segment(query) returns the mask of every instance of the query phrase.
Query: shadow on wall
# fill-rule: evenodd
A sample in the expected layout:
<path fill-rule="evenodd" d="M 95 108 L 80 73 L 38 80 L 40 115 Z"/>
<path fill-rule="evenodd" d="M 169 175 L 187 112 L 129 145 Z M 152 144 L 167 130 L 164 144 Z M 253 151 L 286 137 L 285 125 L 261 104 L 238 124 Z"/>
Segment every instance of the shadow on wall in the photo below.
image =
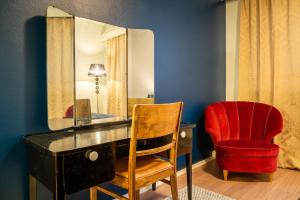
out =
<path fill-rule="evenodd" d="M 13 144 L 9 151 L 7 152 L 5 157 L 1 160 L 0 167 L 1 175 L 0 180 L 1 190 L 1 199 L 19 199 L 13 195 L 15 194 L 8 191 L 17 190 L 19 194 L 22 194 L 22 196 L 27 197 L 28 195 L 28 191 L 27 187 L 28 183 L 27 172 L 27 162 L 26 156 L 25 145 L 23 141 L 22 142 L 22 138 L 18 137 L 19 138 L 14 138 L 18 140 L 19 141 L 14 144 Z"/>
<path fill-rule="evenodd" d="M 25 76 L 24 80 L 25 102 L 25 108 L 24 119 L 26 119 L 26 133 L 33 132 L 48 131 L 47 116 L 47 105 L 46 70 L 47 66 L 46 61 L 46 17 L 39 16 L 28 19 L 25 23 L 25 45 L 24 49 L 25 55 L 25 65 L 24 72 Z"/>
<path fill-rule="evenodd" d="M 198 125 L 198 148 L 200 152 L 204 159 L 210 157 L 212 154 L 213 149 L 214 151 L 214 145 L 212 140 L 209 134 L 206 132 L 205 127 L 205 117 L 203 113 L 199 120 Z"/>

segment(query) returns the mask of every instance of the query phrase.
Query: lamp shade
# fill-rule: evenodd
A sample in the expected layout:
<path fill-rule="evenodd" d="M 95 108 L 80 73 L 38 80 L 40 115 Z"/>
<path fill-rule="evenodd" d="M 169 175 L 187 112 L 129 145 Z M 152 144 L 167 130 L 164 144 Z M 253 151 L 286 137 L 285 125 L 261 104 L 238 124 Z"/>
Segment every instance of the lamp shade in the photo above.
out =
<path fill-rule="evenodd" d="M 100 77 L 106 76 L 106 73 L 105 68 L 103 64 L 91 64 L 89 70 L 88 74 L 89 76 Z"/>

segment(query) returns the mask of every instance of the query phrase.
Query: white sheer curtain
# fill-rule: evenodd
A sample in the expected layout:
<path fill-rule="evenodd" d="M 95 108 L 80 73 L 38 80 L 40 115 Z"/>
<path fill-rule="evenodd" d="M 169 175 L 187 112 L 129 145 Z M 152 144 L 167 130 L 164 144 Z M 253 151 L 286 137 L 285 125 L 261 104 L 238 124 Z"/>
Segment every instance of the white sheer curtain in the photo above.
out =
<path fill-rule="evenodd" d="M 74 21 L 72 17 L 47 17 L 47 73 L 48 113 L 48 119 L 54 119 L 63 118 L 68 107 L 72 106 L 74 102 L 74 69 L 73 71 L 74 63 L 73 57 L 74 51 L 74 36 L 73 31 L 74 25 Z"/>
<path fill-rule="evenodd" d="M 107 40 L 107 65 L 106 69 L 107 71 L 108 89 L 107 94 L 108 92 L 108 98 L 107 113 L 110 114 L 126 117 L 127 115 L 127 37 L 126 33 L 121 35 L 117 36 Z"/>
<path fill-rule="evenodd" d="M 263 102 L 274 105 L 282 112 L 284 120 L 284 129 L 282 133 L 275 138 L 275 143 L 280 146 L 279 162 L 279 166 L 287 168 L 296 168 L 300 169 L 300 61 L 299 57 L 300 47 L 300 0 L 241 0 L 240 17 L 240 39 L 238 96 L 239 100 L 247 100 Z"/>

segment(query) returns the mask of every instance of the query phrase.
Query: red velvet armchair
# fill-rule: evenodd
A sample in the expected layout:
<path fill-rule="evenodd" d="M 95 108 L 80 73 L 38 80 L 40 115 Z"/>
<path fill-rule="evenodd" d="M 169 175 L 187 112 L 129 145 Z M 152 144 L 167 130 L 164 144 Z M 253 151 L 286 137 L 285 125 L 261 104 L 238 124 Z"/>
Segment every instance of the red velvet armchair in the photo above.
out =
<path fill-rule="evenodd" d="M 216 154 L 216 160 L 219 167 L 223 170 L 224 180 L 227 180 L 228 171 L 237 172 L 264 173 L 268 173 L 271 182 L 273 173 L 275 172 L 277 167 L 277 160 L 279 149 L 277 145 L 272 143 L 273 137 L 281 132 L 283 127 L 283 121 L 281 113 L 274 107 L 266 104 L 251 102 L 220 102 L 209 105 L 205 111 L 205 129 L 211 136 L 215 146 Z"/>

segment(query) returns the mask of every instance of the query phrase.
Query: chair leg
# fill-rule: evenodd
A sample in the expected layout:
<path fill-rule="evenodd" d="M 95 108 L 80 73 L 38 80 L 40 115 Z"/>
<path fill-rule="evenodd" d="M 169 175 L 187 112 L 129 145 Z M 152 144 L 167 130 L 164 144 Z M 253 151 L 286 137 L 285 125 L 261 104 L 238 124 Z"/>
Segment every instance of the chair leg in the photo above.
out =
<path fill-rule="evenodd" d="M 176 171 L 174 174 L 170 176 L 171 191 L 172 193 L 172 200 L 178 200 L 178 191 L 177 184 L 177 180 Z"/>
<path fill-rule="evenodd" d="M 273 180 L 274 173 L 269 173 L 268 176 L 270 182 L 274 181 Z"/>
<path fill-rule="evenodd" d="M 128 191 L 128 199 L 131 200 L 136 200 L 136 193 L 138 193 L 134 190 L 129 188 Z"/>
<path fill-rule="evenodd" d="M 136 190 L 136 200 L 139 200 L 140 198 L 140 190 Z"/>
<path fill-rule="evenodd" d="M 228 179 L 228 170 L 223 170 L 223 176 L 225 181 L 229 180 Z"/>
<path fill-rule="evenodd" d="M 97 200 L 97 190 L 93 187 L 91 187 L 90 190 L 90 200 Z"/>

